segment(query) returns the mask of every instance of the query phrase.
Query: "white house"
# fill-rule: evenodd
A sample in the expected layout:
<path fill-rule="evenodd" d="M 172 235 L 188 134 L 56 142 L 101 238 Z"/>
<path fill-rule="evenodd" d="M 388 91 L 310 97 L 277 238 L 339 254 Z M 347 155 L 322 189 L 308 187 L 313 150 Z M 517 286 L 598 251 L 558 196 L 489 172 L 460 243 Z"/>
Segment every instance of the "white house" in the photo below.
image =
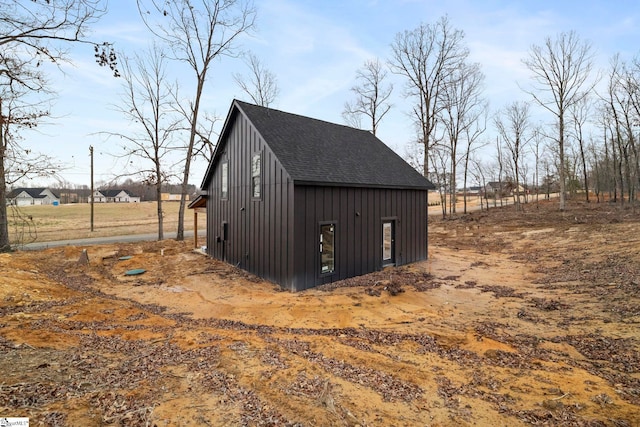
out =
<path fill-rule="evenodd" d="M 139 203 L 141 198 L 130 194 L 125 190 L 114 189 L 108 190 L 98 190 L 94 191 L 94 203 Z"/>
<path fill-rule="evenodd" d="M 43 205 L 58 205 L 60 202 L 60 197 L 47 188 L 16 188 L 10 192 L 7 198 L 8 203 L 13 205 L 20 206 Z"/>

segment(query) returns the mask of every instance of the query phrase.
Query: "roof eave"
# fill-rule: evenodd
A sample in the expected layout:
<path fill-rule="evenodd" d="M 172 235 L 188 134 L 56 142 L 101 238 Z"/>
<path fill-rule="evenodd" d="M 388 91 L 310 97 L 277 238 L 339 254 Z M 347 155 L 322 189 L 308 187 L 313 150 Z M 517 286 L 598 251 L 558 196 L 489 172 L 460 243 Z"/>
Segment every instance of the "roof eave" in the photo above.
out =
<path fill-rule="evenodd" d="M 436 189 L 434 185 L 401 185 L 379 184 L 354 183 L 336 182 L 305 180 L 294 180 L 294 185 L 305 186 L 313 186 L 336 187 L 363 188 L 388 189 L 422 190 L 425 191 Z"/>

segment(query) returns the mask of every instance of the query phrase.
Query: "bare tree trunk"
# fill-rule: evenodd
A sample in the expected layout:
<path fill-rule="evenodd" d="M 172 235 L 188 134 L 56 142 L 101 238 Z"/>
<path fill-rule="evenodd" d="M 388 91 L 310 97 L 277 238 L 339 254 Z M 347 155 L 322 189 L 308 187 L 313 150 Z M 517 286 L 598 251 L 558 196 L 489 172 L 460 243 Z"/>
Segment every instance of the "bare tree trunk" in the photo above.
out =
<path fill-rule="evenodd" d="M 158 226 L 158 240 L 160 241 L 164 239 L 163 226 L 163 219 L 164 215 L 162 207 L 162 181 L 158 179 L 156 183 L 157 210 Z M 160 177 L 161 173 L 159 165 L 155 165 L 157 166 L 157 176 Z"/>
<path fill-rule="evenodd" d="M 191 110 L 189 143 L 187 148 L 185 162 L 183 177 L 181 185 L 181 195 L 179 208 L 178 225 L 176 240 L 180 241 L 184 241 L 184 217 L 186 205 L 186 200 L 188 193 L 188 184 L 190 172 L 190 167 L 193 156 L 197 131 L 198 118 L 200 107 L 201 96 L 206 78 L 206 74 L 207 68 L 205 68 L 201 74 L 198 74 L 198 83 L 196 91 L 196 95 L 194 104 Z"/>
<path fill-rule="evenodd" d="M 0 252 L 6 252 L 11 250 L 8 228 L 8 220 L 7 209 L 6 190 L 7 192 L 5 173 L 5 155 L 6 151 L 5 138 L 2 121 L 2 116 L 0 113 Z"/>
<path fill-rule="evenodd" d="M 566 182 L 565 159 L 564 129 L 564 114 L 561 110 L 558 117 L 559 127 L 559 139 L 558 143 L 559 153 L 559 166 L 558 170 L 559 174 L 559 207 L 560 211 L 564 211 L 566 208 Z"/>
<path fill-rule="evenodd" d="M 586 196 L 586 202 L 589 203 L 590 201 L 589 196 L 589 192 L 588 177 L 586 160 L 584 150 L 583 141 L 581 140 L 580 139 L 579 144 L 580 152 L 582 165 L 582 169 L 583 175 L 584 185 Z"/>

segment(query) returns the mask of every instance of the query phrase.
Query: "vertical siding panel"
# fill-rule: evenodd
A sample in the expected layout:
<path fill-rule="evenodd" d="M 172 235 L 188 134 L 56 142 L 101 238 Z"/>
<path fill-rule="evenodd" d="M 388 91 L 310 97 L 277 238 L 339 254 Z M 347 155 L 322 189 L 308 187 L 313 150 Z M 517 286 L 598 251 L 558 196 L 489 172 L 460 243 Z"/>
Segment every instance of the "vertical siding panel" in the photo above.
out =
<path fill-rule="evenodd" d="M 382 207 L 383 201 L 381 196 L 383 192 L 382 190 L 376 190 L 374 193 L 374 204 L 375 218 L 373 228 L 374 244 L 371 246 L 374 251 L 374 256 L 371 258 L 375 260 L 375 269 L 378 270 L 381 268 L 381 221 L 383 206 Z"/>
<path fill-rule="evenodd" d="M 282 181 L 280 178 L 280 172 L 277 167 L 275 156 L 271 155 L 274 180 L 271 184 L 271 190 L 274 195 L 274 199 L 271 203 L 271 215 L 273 223 L 272 232 L 272 241 L 268 241 L 268 248 L 271 258 L 271 269 L 273 272 L 274 277 L 278 278 L 278 282 L 283 283 L 282 278 L 280 264 L 283 259 L 286 260 L 284 251 L 280 251 L 278 250 L 285 247 L 278 243 L 281 235 L 278 231 L 282 224 L 281 209 L 277 208 L 283 204 L 282 195 Z M 280 255 L 278 260 L 278 253 L 280 252 Z"/>
<path fill-rule="evenodd" d="M 338 221 L 338 227 L 336 235 L 339 244 L 338 248 L 339 252 L 335 253 L 337 262 L 340 263 L 336 266 L 338 269 L 339 277 L 347 277 L 351 269 L 352 260 L 351 253 L 351 246 L 353 243 L 351 222 L 348 216 L 350 210 L 349 201 L 349 188 L 340 188 L 333 191 L 337 193 L 334 198 L 337 204 L 332 216 Z"/>
<path fill-rule="evenodd" d="M 236 224 L 235 236 L 234 240 L 235 246 L 233 250 L 234 256 L 232 263 L 238 265 L 242 268 L 246 268 L 243 257 L 240 255 L 244 253 L 245 247 L 246 226 L 248 214 L 246 203 L 246 188 L 245 181 L 247 152 L 246 145 L 249 142 L 241 143 L 244 141 L 235 141 L 238 148 L 239 157 L 237 162 L 238 166 L 235 177 L 238 187 L 238 194 L 236 210 L 237 216 L 235 219 Z M 243 134 L 244 116 L 238 121 L 239 127 L 239 133 Z"/>
<path fill-rule="evenodd" d="M 246 196 L 245 178 L 246 166 L 246 145 L 242 139 L 244 136 L 243 131 L 244 117 L 241 117 L 238 123 L 240 127 L 237 131 L 238 137 L 234 140 L 237 153 L 235 178 L 237 185 L 237 194 L 234 212 L 235 216 L 234 221 L 234 239 L 232 240 L 233 248 L 232 250 L 233 254 L 232 264 L 237 264 L 241 266 L 245 266 L 241 255 L 244 249 L 246 229 L 245 228 L 248 212 L 244 209 Z"/>
<path fill-rule="evenodd" d="M 251 205 L 251 221 L 249 225 L 251 242 L 247 252 L 250 258 L 249 259 L 251 270 L 260 276 L 264 275 L 263 274 L 259 260 L 262 235 L 264 234 L 264 230 L 260 233 L 258 233 L 257 226 L 260 219 L 262 204 L 261 202 L 252 200 Z M 249 157 L 250 159 L 255 152 L 259 151 L 256 146 L 256 132 L 252 128 L 251 133 L 251 148 Z M 247 169 L 249 173 L 247 177 L 248 186 L 250 193 L 252 192 L 251 185 L 251 172 L 250 165 Z M 264 159 L 261 157 L 261 179 L 264 180 Z M 265 184 L 261 181 L 261 197 L 264 197 L 262 190 Z"/>
<path fill-rule="evenodd" d="M 417 243 L 418 251 L 418 259 L 424 259 L 426 252 L 426 245 L 427 247 L 426 238 L 426 218 L 427 209 L 426 206 L 426 197 L 423 192 L 418 192 L 416 199 L 415 213 L 416 215 L 416 222 L 415 222 L 417 229 L 416 233 L 420 236 L 420 238 Z"/>
<path fill-rule="evenodd" d="M 292 183 L 287 179 L 283 197 L 285 201 L 285 209 L 283 209 L 283 215 L 285 218 L 285 226 L 281 228 L 284 235 L 282 241 L 287 243 L 285 248 L 287 256 L 286 257 L 286 269 L 284 274 L 287 279 L 287 283 L 292 286 L 292 290 L 294 289 L 296 277 L 295 272 L 295 261 L 296 245 L 295 238 L 298 228 L 295 220 L 298 209 L 294 208 L 298 198 Z"/>
<path fill-rule="evenodd" d="M 366 216 L 366 222 L 365 227 L 367 255 L 365 258 L 366 271 L 376 271 L 375 254 L 375 236 L 373 231 L 375 227 L 375 207 L 374 194 L 375 190 L 371 189 L 367 189 L 367 198 L 364 215 Z"/>
<path fill-rule="evenodd" d="M 397 228 L 399 228 L 397 235 L 401 236 L 401 251 L 396 258 L 400 261 L 400 265 L 404 264 L 405 257 L 410 256 L 413 237 L 405 225 L 410 223 L 407 222 L 408 214 L 407 204 L 409 203 L 410 191 L 402 190 L 396 192 L 397 196 L 397 202 L 398 220 L 396 223 Z"/>
<path fill-rule="evenodd" d="M 420 203 L 418 207 L 421 219 L 421 227 L 423 230 L 424 241 L 422 245 L 422 248 L 424 252 L 424 259 L 428 258 L 428 192 L 424 191 L 420 199 Z"/>
<path fill-rule="evenodd" d="M 281 282 L 282 276 L 278 273 L 280 271 L 277 258 L 277 249 L 282 247 L 276 244 L 279 238 L 277 229 L 281 224 L 282 218 L 277 214 L 279 213 L 277 207 L 283 203 L 281 196 L 281 181 L 279 178 L 279 172 L 276 167 L 274 154 L 270 154 L 272 172 L 273 180 L 270 184 L 270 193 L 274 195 L 270 202 L 270 220 L 271 227 L 270 240 L 267 240 L 267 245 L 266 249 L 270 259 L 270 269 L 274 278 Z M 285 253 L 281 253 L 279 257 L 284 257 Z"/>
<path fill-rule="evenodd" d="M 270 257 L 273 253 L 269 249 L 269 241 L 273 234 L 273 224 L 271 221 L 272 216 L 270 210 L 271 204 L 273 203 L 274 195 L 272 192 L 272 185 L 275 180 L 271 165 L 271 156 L 269 150 L 261 150 L 263 161 L 263 174 L 265 178 L 263 178 L 262 189 L 261 214 L 260 222 L 262 226 L 260 252 L 261 269 L 266 277 L 273 281 L 274 273 L 270 268 Z"/>
<path fill-rule="evenodd" d="M 416 237 L 417 235 L 415 246 L 416 255 L 415 259 L 423 259 L 423 254 L 424 250 L 422 246 L 426 246 L 426 242 L 423 236 L 425 234 L 426 226 L 422 222 L 422 204 L 420 203 L 423 198 L 421 192 L 416 191 L 414 197 L 414 203 L 412 208 L 413 216 L 413 220 L 412 224 L 416 227 Z"/>
<path fill-rule="evenodd" d="M 259 220 L 262 228 L 261 233 L 259 251 L 260 269 L 262 272 L 262 276 L 272 280 L 274 276 L 273 272 L 270 268 L 270 257 L 273 253 L 269 249 L 269 242 L 273 232 L 273 224 L 271 221 L 271 214 L 270 209 L 274 196 L 272 192 L 272 184 L 275 179 L 272 172 L 270 152 L 261 149 L 263 174 L 262 191 L 262 201 L 259 202 L 260 208 L 260 216 Z"/>
<path fill-rule="evenodd" d="M 306 259 L 305 284 L 305 288 L 309 287 L 315 280 L 319 267 L 319 255 L 317 249 L 317 210 L 322 208 L 322 203 L 320 202 L 322 195 L 315 186 L 307 188 L 308 193 L 307 200 L 308 202 L 306 215 L 309 220 L 306 229 L 306 236 L 307 240 L 303 243 L 304 251 L 303 253 L 307 254 Z M 313 243 L 313 248 L 309 247 Z"/>
<path fill-rule="evenodd" d="M 407 201 L 405 207 L 405 221 L 407 225 L 414 224 L 413 227 L 415 227 L 415 204 L 417 192 L 413 191 L 407 191 Z M 411 239 L 410 244 L 407 255 L 407 259 L 414 259 L 418 253 L 417 243 L 420 232 L 419 228 L 412 233 L 409 233 L 409 238 Z"/>
<path fill-rule="evenodd" d="M 250 239 L 250 227 L 252 211 L 252 207 L 250 202 L 249 187 L 247 181 L 248 170 L 250 169 L 251 143 L 250 138 L 251 136 L 246 122 L 243 118 L 242 125 L 242 131 L 243 139 L 237 142 L 241 145 L 243 153 L 240 178 L 242 187 L 241 209 L 244 208 L 241 214 L 242 222 L 242 229 L 241 234 L 242 242 L 239 249 L 238 258 L 241 267 L 252 271 L 246 255 L 250 246 L 249 237 Z"/>
<path fill-rule="evenodd" d="M 309 223 L 310 209 L 312 206 L 312 195 L 309 189 L 305 187 L 299 187 L 293 191 L 300 196 L 295 196 L 296 206 L 296 221 L 299 225 L 296 228 L 294 238 L 296 242 L 294 255 L 297 260 L 295 267 L 294 275 L 299 283 L 299 286 L 304 288 L 307 282 L 306 273 L 309 267 L 309 258 L 313 258 L 313 252 L 307 253 L 307 247 L 308 241 L 312 238 L 308 231 Z"/>
<path fill-rule="evenodd" d="M 225 147 L 230 160 L 229 171 L 229 182 L 230 188 L 228 204 L 229 206 L 229 218 L 218 218 L 217 226 L 221 228 L 221 221 L 228 220 L 228 235 L 229 241 L 221 243 L 220 248 L 221 252 L 224 244 L 225 254 L 227 261 L 233 264 L 237 263 L 236 252 L 240 240 L 239 228 L 241 220 L 235 216 L 239 212 L 238 205 L 241 195 L 241 184 L 238 179 L 240 172 L 241 165 L 239 161 L 241 156 L 237 142 L 235 139 L 237 132 L 238 123 L 231 130 Z"/>
<path fill-rule="evenodd" d="M 421 242 L 425 239 L 421 236 L 424 234 L 424 228 L 422 227 L 420 211 L 420 192 L 414 191 L 411 208 L 413 224 L 414 224 L 416 237 L 414 244 L 414 260 L 422 259 L 422 255 Z"/>
<path fill-rule="evenodd" d="M 355 275 L 359 275 L 363 274 L 363 261 L 365 254 L 366 246 L 363 241 L 363 226 L 362 205 L 365 189 L 355 189 L 353 194 L 354 198 L 354 212 L 352 213 L 354 222 L 354 229 L 355 233 L 354 238 L 354 269 Z"/>
<path fill-rule="evenodd" d="M 356 235 L 355 197 L 356 190 L 353 188 L 346 188 L 347 196 L 347 200 L 346 219 L 349 225 L 348 234 L 342 236 L 348 243 L 348 253 L 349 255 L 347 273 L 350 276 L 354 276 L 356 271 L 356 266 L 357 260 L 356 249 L 359 243 L 355 237 Z"/>
<path fill-rule="evenodd" d="M 412 202 L 410 207 L 413 227 L 415 227 L 415 236 L 413 248 L 413 259 L 416 260 L 421 259 L 422 256 L 421 243 L 419 243 L 425 239 L 421 237 L 424 233 L 424 229 L 421 225 L 421 221 L 419 209 L 420 191 L 414 191 L 412 195 Z"/>

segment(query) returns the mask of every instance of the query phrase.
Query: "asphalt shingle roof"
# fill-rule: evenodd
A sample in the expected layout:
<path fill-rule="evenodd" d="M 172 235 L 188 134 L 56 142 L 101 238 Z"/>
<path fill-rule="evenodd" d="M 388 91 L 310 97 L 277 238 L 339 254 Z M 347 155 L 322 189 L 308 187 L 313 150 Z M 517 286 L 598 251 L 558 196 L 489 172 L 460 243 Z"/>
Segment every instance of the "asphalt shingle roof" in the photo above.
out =
<path fill-rule="evenodd" d="M 108 197 L 114 197 L 118 195 L 122 192 L 124 191 L 125 193 L 131 197 L 133 197 L 127 190 L 117 189 L 107 189 L 105 190 L 98 190 L 103 196 Z"/>
<path fill-rule="evenodd" d="M 47 188 L 29 188 L 19 187 L 21 188 L 16 188 L 9 193 L 7 197 L 9 198 L 13 198 L 17 197 L 20 193 L 25 192 L 35 199 L 45 198 L 48 195 L 42 194 Z M 52 192 L 55 197 L 59 196 Z"/>
<path fill-rule="evenodd" d="M 295 182 L 302 184 L 328 184 L 332 185 L 432 189 L 433 185 L 392 150 L 370 132 L 311 118 L 259 106 L 240 101 L 234 101 L 255 127 Z"/>

